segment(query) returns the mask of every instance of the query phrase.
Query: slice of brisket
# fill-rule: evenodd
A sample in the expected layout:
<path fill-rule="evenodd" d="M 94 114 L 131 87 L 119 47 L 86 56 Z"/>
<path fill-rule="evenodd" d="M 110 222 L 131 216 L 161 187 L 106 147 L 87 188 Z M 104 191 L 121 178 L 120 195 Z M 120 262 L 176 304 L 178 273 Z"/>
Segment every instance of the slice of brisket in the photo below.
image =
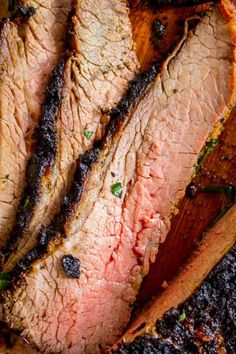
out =
<path fill-rule="evenodd" d="M 236 240 L 236 206 L 234 206 L 205 235 L 202 244 L 198 247 L 182 270 L 163 293 L 150 305 L 148 309 L 139 315 L 135 322 L 123 337 L 123 343 L 115 353 L 119 354 L 144 353 L 150 354 L 157 353 L 173 353 L 177 354 L 188 353 L 223 353 L 234 354 L 236 346 L 236 324 L 235 320 L 236 314 L 235 298 L 236 292 L 236 245 L 232 248 Z"/>
<path fill-rule="evenodd" d="M 72 180 L 76 158 L 93 144 L 94 140 L 99 138 L 107 121 L 107 116 L 104 112 L 110 110 L 121 98 L 128 86 L 128 82 L 134 78 L 138 68 L 137 58 L 133 48 L 134 46 L 126 1 L 114 0 L 92 1 L 74 0 L 68 37 L 72 47 L 71 54 L 61 62 L 55 70 L 53 77 L 47 91 L 44 107 L 44 113 L 39 127 L 35 134 L 38 142 L 36 152 L 30 159 L 27 172 L 28 180 L 25 195 L 18 213 L 17 223 L 9 239 L 4 253 L 6 257 L 10 256 L 5 266 L 6 271 L 11 269 L 19 259 L 37 244 L 37 236 L 41 225 L 48 225 L 59 208 L 62 200 Z"/>
<path fill-rule="evenodd" d="M 62 1 L 52 0 L 47 3 L 33 0 L 30 4 L 30 10 L 27 14 L 27 2 L 17 2 L 18 6 L 13 22 L 8 19 L 2 21 L 0 35 L 0 153 L 0 248 L 4 243 L 15 222 L 16 213 L 25 185 L 25 172 L 28 158 L 34 145 L 32 134 L 33 130 L 38 122 L 41 102 L 44 98 L 44 91 L 48 82 L 48 76 L 65 50 L 63 42 L 66 28 L 66 20 L 70 7 L 70 0 Z"/>
<path fill-rule="evenodd" d="M 113 343 L 128 322 L 131 308 L 143 277 L 148 271 L 149 265 L 155 258 L 159 244 L 163 242 L 170 227 L 171 216 L 191 177 L 200 152 L 206 140 L 219 129 L 223 118 L 227 117 L 235 101 L 235 6 L 230 2 L 210 10 L 194 31 L 190 31 L 170 59 L 165 63 L 162 71 L 148 88 L 144 97 L 126 117 L 119 109 L 126 106 L 124 101 L 113 112 L 105 140 L 79 159 L 72 192 L 65 200 L 62 212 L 49 229 L 42 229 L 39 247 L 31 251 L 18 265 L 12 275 L 18 276 L 19 272 L 31 268 L 5 295 L 5 319 L 14 327 L 22 331 L 22 335 L 45 352 L 64 353 L 95 353 Z M 48 244 L 49 255 L 30 265 L 31 261 L 43 256 L 42 247 Z"/>

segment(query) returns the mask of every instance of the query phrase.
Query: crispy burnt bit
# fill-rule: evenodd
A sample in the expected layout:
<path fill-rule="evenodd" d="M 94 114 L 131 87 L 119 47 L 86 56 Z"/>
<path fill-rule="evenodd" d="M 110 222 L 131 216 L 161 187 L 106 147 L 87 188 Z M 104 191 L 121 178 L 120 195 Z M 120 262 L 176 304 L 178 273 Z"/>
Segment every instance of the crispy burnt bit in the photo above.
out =
<path fill-rule="evenodd" d="M 168 25 L 164 25 L 159 19 L 157 19 L 152 22 L 151 30 L 152 32 L 151 42 L 153 46 L 157 49 L 158 49 L 164 36 L 166 31 L 166 26 Z"/>
<path fill-rule="evenodd" d="M 181 354 L 179 350 L 174 347 L 172 343 L 167 343 L 163 340 L 162 339 L 156 340 L 157 339 L 153 336 L 149 334 L 146 334 L 141 336 L 136 339 L 131 343 L 124 343 L 120 349 L 115 352 L 117 354 L 171 354 Z"/>
<path fill-rule="evenodd" d="M 64 225 L 71 218 L 75 209 L 81 198 L 87 177 L 93 166 L 99 158 L 102 151 L 106 149 L 107 144 L 110 144 L 114 136 L 120 131 L 127 116 L 135 104 L 145 93 L 147 88 L 153 81 L 161 69 L 160 63 L 154 63 L 148 71 L 140 73 L 130 84 L 126 93 L 116 107 L 109 112 L 107 112 L 110 116 L 110 120 L 106 128 L 105 135 L 102 139 L 96 142 L 92 148 L 80 156 L 77 161 L 77 165 L 72 185 L 69 193 L 65 196 L 61 206 L 60 212 L 54 219 L 49 227 L 42 227 L 39 233 L 38 240 L 38 244 L 34 249 L 27 253 L 25 257 L 19 261 L 10 273 L 11 279 L 11 284 L 17 285 L 21 281 L 21 277 L 30 269 L 31 265 L 35 260 L 43 258 L 48 252 L 51 246 L 58 243 L 65 235 Z M 22 215 L 22 221 L 18 217 L 18 228 L 15 230 L 14 237 L 6 249 L 5 253 L 10 254 L 14 248 L 19 232 L 27 226 L 27 221 L 31 216 L 30 212 L 32 200 Z M 31 190 L 34 191 L 33 187 L 36 183 L 38 174 L 35 174 L 35 163 L 32 163 L 32 169 Z M 34 198 L 38 198 L 37 187 Z M 54 155 L 50 157 L 55 158 Z M 46 149 L 44 148 L 42 152 Z"/>
<path fill-rule="evenodd" d="M 36 9 L 34 7 L 30 6 L 29 7 L 24 5 L 21 1 L 10 0 L 9 2 L 8 9 L 10 12 L 14 12 L 13 13 L 11 16 L 11 20 L 17 23 L 20 22 L 24 22 L 28 20 L 28 19 L 36 13 Z"/>
<path fill-rule="evenodd" d="M 217 3 L 220 1 L 218 0 L 177 0 L 150 0 L 150 2 L 151 6 L 155 9 L 159 9 L 163 7 L 184 7 L 195 6 L 200 5 L 206 3 Z"/>
<path fill-rule="evenodd" d="M 163 353 L 173 353 L 178 354 L 185 353 L 194 354 L 203 353 L 215 354 L 221 352 L 226 352 L 229 354 L 234 354 L 236 345 L 236 309 L 235 305 L 236 301 L 236 244 L 231 250 L 207 277 L 202 284 L 190 298 L 177 308 L 173 308 L 166 312 L 162 320 L 156 321 L 156 331 L 159 338 L 149 335 L 143 335 L 137 338 L 131 343 L 124 343 L 116 353 L 119 354 L 128 354 L 134 352 L 138 354 L 144 353 L 144 348 L 146 354 Z"/>
<path fill-rule="evenodd" d="M 192 181 L 193 182 L 190 182 L 186 189 L 186 193 L 185 193 L 187 197 L 191 199 L 191 198 L 195 197 L 199 190 L 198 186 Z"/>
<path fill-rule="evenodd" d="M 110 120 L 106 129 L 106 136 L 109 137 L 114 136 L 115 132 L 119 130 L 120 126 L 120 122 L 122 123 L 125 119 L 128 113 L 132 108 L 139 98 L 140 99 L 145 93 L 147 88 L 154 80 L 161 69 L 161 65 L 159 62 L 155 62 L 148 71 L 143 72 L 137 75 L 137 76 L 130 84 L 128 89 L 126 93 L 116 107 L 107 113 L 110 115 Z"/>
<path fill-rule="evenodd" d="M 64 271 L 69 278 L 78 279 L 80 278 L 80 260 L 77 258 L 71 255 L 66 255 L 62 257 L 61 262 L 62 267 Z"/>
<path fill-rule="evenodd" d="M 57 117 L 57 113 L 62 97 L 63 76 L 65 63 L 65 59 L 61 61 L 54 71 L 51 81 L 47 89 L 45 103 L 42 110 L 43 112 L 41 121 L 34 134 L 37 141 L 37 146 L 35 154 L 32 155 L 28 163 L 26 174 L 27 184 L 21 204 L 17 213 L 16 222 L 14 229 L 7 242 L 6 247 L 2 251 L 6 259 L 15 250 L 18 241 L 26 229 L 33 215 L 35 206 L 40 195 L 41 181 L 42 178 L 53 163 L 55 159 L 57 148 L 56 121 Z"/>

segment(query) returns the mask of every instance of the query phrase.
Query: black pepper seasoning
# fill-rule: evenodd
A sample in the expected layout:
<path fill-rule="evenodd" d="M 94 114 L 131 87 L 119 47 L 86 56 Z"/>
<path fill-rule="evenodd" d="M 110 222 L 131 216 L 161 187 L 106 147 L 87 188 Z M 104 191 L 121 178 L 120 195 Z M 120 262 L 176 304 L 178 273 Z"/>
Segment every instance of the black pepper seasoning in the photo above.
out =
<path fill-rule="evenodd" d="M 198 187 L 197 186 L 194 182 L 189 182 L 191 183 L 187 186 L 186 191 L 186 195 L 188 198 L 192 198 L 196 195 L 198 191 Z"/>

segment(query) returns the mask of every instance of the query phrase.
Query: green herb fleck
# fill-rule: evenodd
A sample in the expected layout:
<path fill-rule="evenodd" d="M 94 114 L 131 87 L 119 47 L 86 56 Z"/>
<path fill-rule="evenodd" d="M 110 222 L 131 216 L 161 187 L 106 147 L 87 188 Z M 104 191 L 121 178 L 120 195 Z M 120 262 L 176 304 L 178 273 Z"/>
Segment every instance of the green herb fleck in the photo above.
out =
<path fill-rule="evenodd" d="M 9 272 L 1 272 L 0 275 L 0 280 L 4 280 L 9 279 Z"/>
<path fill-rule="evenodd" d="M 202 192 L 211 193 L 221 193 L 225 195 L 225 196 L 229 196 L 233 198 L 235 198 L 236 194 L 236 186 L 232 185 L 224 186 L 210 185 L 208 186 L 202 187 L 201 190 Z"/>
<path fill-rule="evenodd" d="M 8 281 L 3 279 L 2 281 L 0 278 L 0 292 L 2 290 L 6 290 L 9 286 L 9 282 Z"/>
<path fill-rule="evenodd" d="M 24 209 L 28 207 L 30 202 L 30 198 L 28 195 L 24 203 L 23 208 Z"/>
<path fill-rule="evenodd" d="M 116 182 L 118 183 L 113 184 L 111 188 L 112 194 L 116 196 L 117 197 L 121 198 L 122 196 L 122 192 L 123 186 L 121 182 Z"/>
<path fill-rule="evenodd" d="M 186 313 L 184 309 L 181 314 L 179 316 L 179 321 L 181 322 L 185 320 L 186 318 Z"/>
<path fill-rule="evenodd" d="M 205 150 L 200 155 L 197 162 L 197 166 L 195 168 L 195 173 L 197 173 L 198 172 L 200 168 L 202 163 L 205 159 L 210 153 L 213 149 L 214 148 L 218 145 L 218 143 L 217 139 L 211 139 Z"/>
<path fill-rule="evenodd" d="M 0 274 L 0 290 L 4 290 L 8 288 L 10 284 L 9 279 L 9 273 L 7 272 L 3 272 L 1 273 Z"/>
<path fill-rule="evenodd" d="M 93 131 L 84 131 L 84 134 L 87 140 L 91 140 L 90 139 L 92 136 L 93 135 Z"/>

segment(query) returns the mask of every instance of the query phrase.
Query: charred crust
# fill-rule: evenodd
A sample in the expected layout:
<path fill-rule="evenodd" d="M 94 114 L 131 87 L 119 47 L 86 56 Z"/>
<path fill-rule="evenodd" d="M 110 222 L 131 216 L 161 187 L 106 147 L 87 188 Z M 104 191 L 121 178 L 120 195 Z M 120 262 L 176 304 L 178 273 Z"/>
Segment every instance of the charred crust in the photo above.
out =
<path fill-rule="evenodd" d="M 27 20 L 36 13 L 36 9 L 33 7 L 27 7 L 25 6 L 21 3 L 20 2 L 17 6 L 18 14 L 18 16 L 24 20 Z"/>
<path fill-rule="evenodd" d="M 61 263 L 63 270 L 69 278 L 75 279 L 79 279 L 80 277 L 80 263 L 79 259 L 71 255 L 66 255 L 62 257 L 61 262 Z"/>
<path fill-rule="evenodd" d="M 69 192 L 64 198 L 62 203 L 60 212 L 54 219 L 49 227 L 42 227 L 39 233 L 38 241 L 38 245 L 32 250 L 33 254 L 29 253 L 22 259 L 18 263 L 11 272 L 12 283 L 15 285 L 19 282 L 24 273 L 28 271 L 33 261 L 43 258 L 48 253 L 50 246 L 65 236 L 65 224 L 72 216 L 77 204 L 80 200 L 84 190 L 85 183 L 92 168 L 98 160 L 101 154 L 106 148 L 107 144 L 111 144 L 112 140 L 120 131 L 127 116 L 139 98 L 145 94 L 147 88 L 153 81 L 160 71 L 161 65 L 158 63 L 154 63 L 150 70 L 139 74 L 130 84 L 126 93 L 116 107 L 109 112 L 110 120 L 106 130 L 105 137 L 95 143 L 93 147 L 78 158 L 73 182 Z M 27 190 L 26 195 L 31 194 L 36 201 L 40 188 L 40 178 L 37 176 L 42 176 L 41 170 L 45 172 L 45 168 L 55 159 L 54 141 L 52 145 L 50 139 L 48 141 L 47 130 L 43 122 L 43 132 L 46 132 L 39 137 L 41 142 L 36 153 L 37 159 L 33 155 L 28 167 L 29 172 L 28 180 L 30 180 L 30 191 Z M 28 219 L 30 219 L 33 212 L 31 211 L 32 205 L 31 202 L 28 208 L 19 215 L 17 225 L 4 253 L 8 255 L 15 249 L 15 244 L 23 231 L 27 226 Z M 45 157 L 45 140 L 49 147 L 48 153 Z M 55 96 L 53 94 L 48 104 L 50 106 L 51 99 Z M 58 90 L 50 89 L 51 92 Z M 53 110 L 53 116 L 56 110 Z M 58 95 L 57 101 L 60 100 Z M 50 119 L 49 128 L 51 123 L 52 124 Z M 42 138 L 46 135 L 46 139 Z M 20 215 L 23 221 L 21 222 Z"/>
<path fill-rule="evenodd" d="M 151 41 L 153 45 L 156 49 L 158 49 L 161 42 L 162 41 L 165 34 L 166 33 L 167 25 L 163 24 L 159 19 L 155 19 L 152 23 L 151 30 L 152 34 Z"/>
<path fill-rule="evenodd" d="M 73 210 L 76 205 L 80 200 L 84 189 L 84 185 L 88 175 L 93 166 L 96 162 L 98 160 L 100 151 L 96 146 L 89 151 L 80 156 L 77 161 L 77 165 L 75 173 L 73 182 L 71 188 L 70 193 L 64 197 L 61 209 L 61 213 L 56 217 L 54 224 L 58 232 L 64 234 L 64 224 L 70 217 L 73 212 Z"/>
<path fill-rule="evenodd" d="M 44 251 L 48 244 L 49 244 L 50 240 L 55 238 L 56 234 L 56 232 L 48 227 L 49 228 L 42 226 L 38 237 L 38 246 L 39 250 Z"/>
<path fill-rule="evenodd" d="M 115 352 L 116 354 L 143 353 L 151 354 L 154 353 L 178 354 L 185 353 L 208 353 L 210 354 L 222 352 L 233 354 L 236 346 L 236 313 L 235 304 L 236 282 L 236 245 L 231 250 L 207 277 L 202 284 L 193 295 L 178 308 L 173 308 L 166 312 L 162 320 L 156 321 L 156 331 L 159 338 L 147 334 L 138 337 L 131 343 L 126 343 L 122 345 L 120 349 Z"/>
<path fill-rule="evenodd" d="M 56 126 L 57 114 L 62 97 L 62 89 L 64 80 L 63 77 L 65 64 L 65 60 L 61 60 L 61 61 L 54 71 L 51 81 L 46 91 L 46 96 L 45 103 L 42 110 L 42 118 L 40 124 L 36 129 L 35 136 L 37 140 L 37 146 L 35 154 L 32 155 L 28 163 L 26 174 L 27 180 L 27 185 L 16 218 L 16 223 L 12 233 L 9 238 L 3 252 L 6 258 L 16 249 L 18 241 L 19 241 L 22 235 L 26 230 L 33 215 L 41 190 L 41 181 L 46 172 L 47 169 L 54 164 L 57 148 L 57 143 Z"/>
<path fill-rule="evenodd" d="M 36 9 L 34 7 L 30 7 L 26 6 L 21 2 L 15 1 L 16 0 L 11 0 L 9 1 L 9 5 L 8 7 L 9 11 L 13 11 L 13 13 L 11 17 L 11 20 L 18 23 L 19 22 L 24 22 L 28 21 L 28 19 L 36 13 Z"/>
<path fill-rule="evenodd" d="M 192 181 L 191 181 L 187 187 L 186 190 L 185 195 L 189 198 L 191 199 L 196 196 L 196 195 L 199 190 L 198 186 Z"/>
<path fill-rule="evenodd" d="M 131 82 L 125 96 L 121 100 L 116 107 L 109 112 L 110 118 L 109 125 L 108 123 L 106 134 L 108 137 L 112 136 L 119 131 L 120 127 L 131 109 L 140 97 L 142 97 L 146 91 L 147 87 L 153 82 L 157 75 L 160 71 L 161 67 L 160 63 L 156 62 L 151 66 L 150 70 L 141 73 L 137 75 L 135 79 Z"/>

